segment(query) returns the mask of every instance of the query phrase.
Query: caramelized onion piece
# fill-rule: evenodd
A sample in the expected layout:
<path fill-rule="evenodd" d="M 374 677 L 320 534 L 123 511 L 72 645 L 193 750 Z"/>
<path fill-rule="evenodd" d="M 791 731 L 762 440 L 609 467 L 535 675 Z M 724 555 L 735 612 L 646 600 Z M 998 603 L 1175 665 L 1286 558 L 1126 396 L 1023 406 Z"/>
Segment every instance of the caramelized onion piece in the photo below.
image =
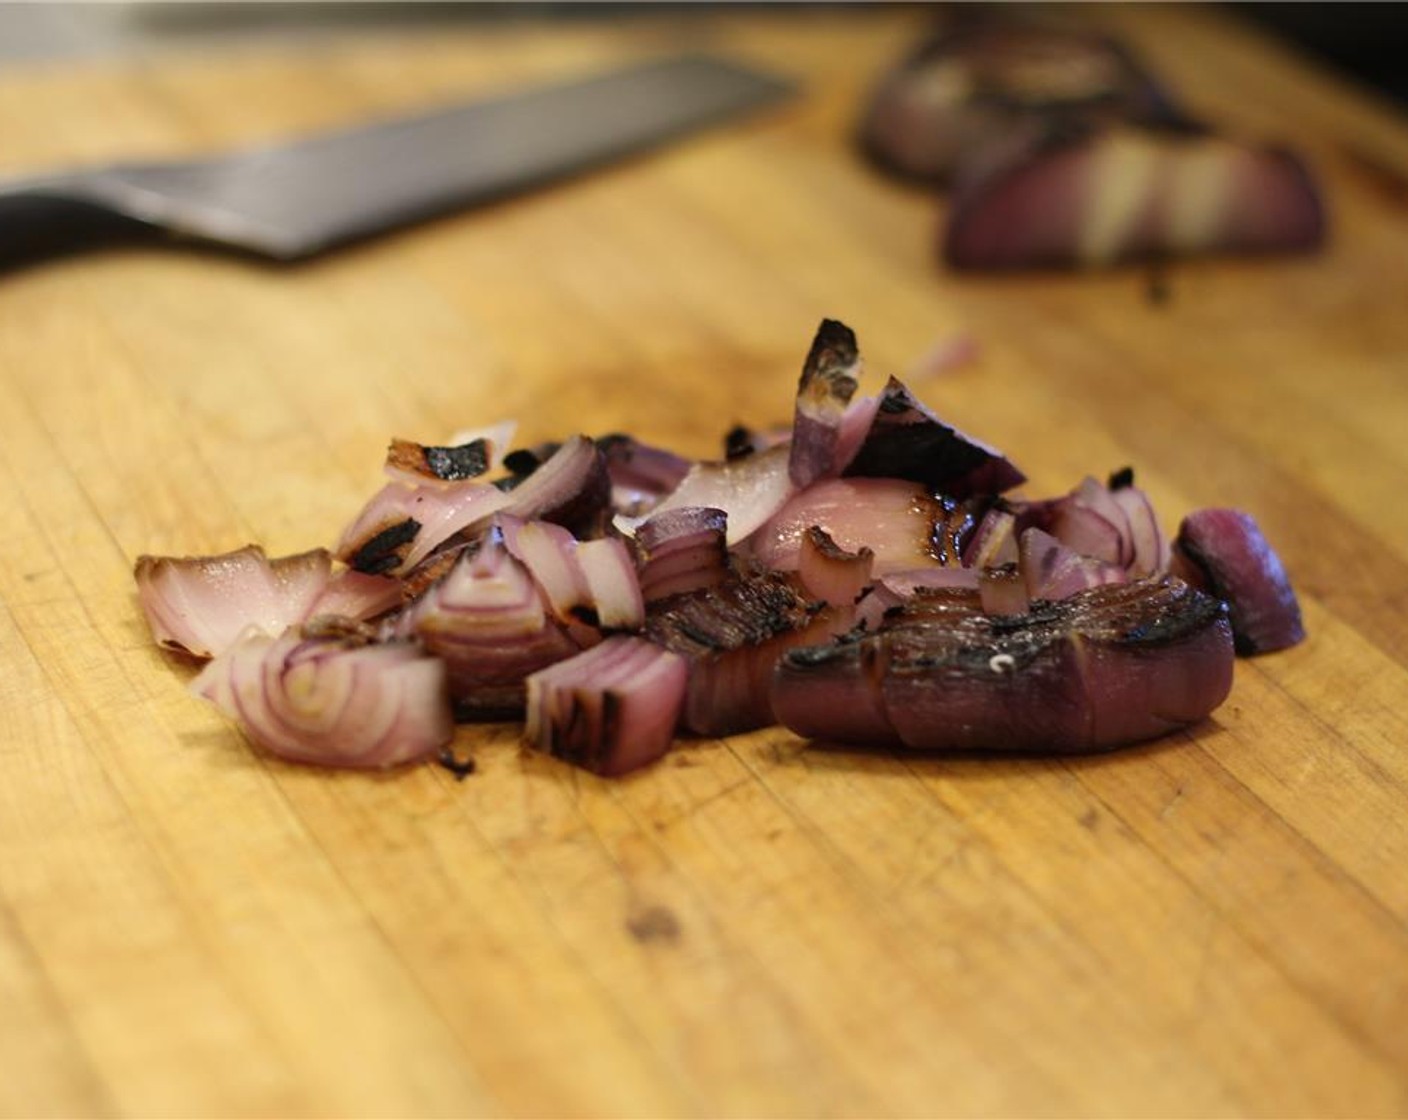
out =
<path fill-rule="evenodd" d="M 277 639 L 256 630 L 249 631 L 204 669 L 190 687 L 237 722 L 254 743 L 285 759 L 326 766 L 385 768 L 431 756 L 454 736 L 444 665 L 412 643 L 369 644 L 354 636 L 358 624 L 352 623 L 341 632 L 329 631 L 330 636 L 306 636 L 294 627 Z"/>
<path fill-rule="evenodd" d="M 1105 584 L 1127 582 L 1128 577 L 1121 566 L 1076 552 L 1040 529 L 1030 528 L 1023 532 L 1019 545 L 1020 556 L 1019 565 L 1028 595 L 1035 599 L 1064 599 L 1089 588 Z"/>
<path fill-rule="evenodd" d="M 1250 514 L 1230 509 L 1203 509 L 1187 516 L 1181 524 L 1175 548 L 1212 594 L 1227 601 L 1238 652 L 1245 654 L 1265 653 L 1294 646 L 1305 637 L 1299 604 L 1282 562 Z"/>
<path fill-rule="evenodd" d="M 1092 588 L 1060 602 L 1034 602 L 1029 614 L 997 617 L 984 612 L 977 594 L 963 591 L 933 592 L 909 602 L 876 632 L 791 651 L 782 657 L 773 688 L 773 711 L 788 728 L 807 737 L 846 742 L 895 742 L 916 749 L 1073 752 L 1108 749 L 1162 735 L 1201 720 L 1224 700 L 1232 686 L 1232 635 L 1223 604 L 1173 579 Z"/>
<path fill-rule="evenodd" d="M 726 543 L 727 516 L 722 510 L 705 507 L 684 507 L 657 514 L 638 527 L 635 541 L 640 555 L 640 585 L 645 602 L 650 603 L 676 595 L 716 586 L 729 576 L 729 557 Z"/>
<path fill-rule="evenodd" d="M 772 673 L 781 652 L 793 645 L 817 640 L 849 625 L 849 616 L 823 611 L 787 577 L 777 572 L 755 572 L 736 577 L 718 586 L 654 603 L 647 614 L 646 635 L 654 642 L 686 658 L 691 667 L 682 725 L 699 735 L 721 736 L 774 723 L 769 694 Z"/>
<path fill-rule="evenodd" d="M 527 721 L 525 736 L 531 745 L 600 775 L 618 776 L 653 762 L 670 749 L 684 699 L 688 671 L 685 659 L 643 639 L 621 636 L 609 638 L 595 647 L 530 676 L 527 682 Z"/>

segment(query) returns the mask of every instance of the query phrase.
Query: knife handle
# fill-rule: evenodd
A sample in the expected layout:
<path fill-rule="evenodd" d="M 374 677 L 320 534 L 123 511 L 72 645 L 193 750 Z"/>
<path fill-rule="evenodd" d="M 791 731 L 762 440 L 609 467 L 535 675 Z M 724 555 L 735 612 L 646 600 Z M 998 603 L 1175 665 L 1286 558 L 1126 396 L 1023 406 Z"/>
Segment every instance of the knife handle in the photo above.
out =
<path fill-rule="evenodd" d="M 150 225 L 113 209 L 94 188 L 97 184 L 74 177 L 67 179 L 23 180 L 0 186 L 0 268 L 7 268 L 74 250 L 151 236 L 154 231 Z"/>

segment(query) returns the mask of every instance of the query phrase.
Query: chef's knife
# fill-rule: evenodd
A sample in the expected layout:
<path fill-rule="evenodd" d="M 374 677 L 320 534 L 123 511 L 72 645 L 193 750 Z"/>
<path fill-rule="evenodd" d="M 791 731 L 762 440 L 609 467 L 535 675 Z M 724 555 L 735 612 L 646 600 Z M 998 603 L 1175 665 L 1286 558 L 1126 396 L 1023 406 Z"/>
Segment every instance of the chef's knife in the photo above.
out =
<path fill-rule="evenodd" d="M 51 241 L 72 242 L 107 224 L 162 231 L 289 261 L 412 221 L 536 186 L 651 147 L 679 135 L 774 101 L 792 90 L 780 79 L 712 56 L 684 56 L 654 61 L 586 79 L 271 146 L 192 161 L 112 165 L 0 182 L 0 259 L 43 251 Z"/>

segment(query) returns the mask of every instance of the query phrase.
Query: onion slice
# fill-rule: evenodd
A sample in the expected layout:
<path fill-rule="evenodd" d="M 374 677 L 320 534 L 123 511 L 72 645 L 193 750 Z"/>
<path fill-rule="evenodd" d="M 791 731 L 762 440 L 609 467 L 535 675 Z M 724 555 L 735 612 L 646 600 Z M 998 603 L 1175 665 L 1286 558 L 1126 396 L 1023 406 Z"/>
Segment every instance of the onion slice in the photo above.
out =
<path fill-rule="evenodd" d="M 643 639 L 620 636 L 607 639 L 592 649 L 533 674 L 527 679 L 527 721 L 525 735 L 531 745 L 600 775 L 619 776 L 655 761 L 670 749 L 684 700 L 688 668 L 683 658 Z"/>
<path fill-rule="evenodd" d="M 344 637 L 308 637 L 294 627 L 277 638 L 252 629 L 208 665 L 190 687 L 238 723 L 253 742 L 282 758 L 325 766 L 386 768 L 428 757 L 453 738 L 453 721 L 446 685 L 445 665 L 412 643 L 369 644 Z"/>
<path fill-rule="evenodd" d="M 806 487 L 832 470 L 846 408 L 857 389 L 860 358 L 855 335 L 847 326 L 827 318 L 821 323 L 805 361 L 797 391 L 788 466 L 791 482 L 798 488 Z"/>
<path fill-rule="evenodd" d="M 524 699 L 524 682 L 530 673 L 577 653 L 581 646 L 549 610 L 543 593 L 524 565 L 510 555 L 497 531 L 489 533 L 476 549 L 466 549 L 450 571 L 395 620 L 388 632 L 398 638 L 419 638 L 426 650 L 445 662 L 451 693 L 461 715 L 478 718 L 521 711 Z M 579 637 L 593 633 L 585 626 L 574 632 Z"/>
<path fill-rule="evenodd" d="M 272 636 L 317 614 L 342 614 L 359 620 L 372 618 L 397 606 L 401 597 L 396 582 L 351 571 L 332 576 L 331 556 L 324 548 L 270 560 L 260 547 L 252 545 L 224 554 L 201 557 L 138 557 L 134 571 L 140 601 L 157 642 L 163 647 L 205 658 L 216 656 L 231 645 L 251 625 Z"/>
<path fill-rule="evenodd" d="M 706 507 L 682 507 L 654 515 L 637 528 L 636 544 L 640 557 L 640 586 L 645 602 L 650 603 L 676 595 L 716 586 L 727 578 L 730 572 L 727 545 L 727 516 L 723 510 Z"/>

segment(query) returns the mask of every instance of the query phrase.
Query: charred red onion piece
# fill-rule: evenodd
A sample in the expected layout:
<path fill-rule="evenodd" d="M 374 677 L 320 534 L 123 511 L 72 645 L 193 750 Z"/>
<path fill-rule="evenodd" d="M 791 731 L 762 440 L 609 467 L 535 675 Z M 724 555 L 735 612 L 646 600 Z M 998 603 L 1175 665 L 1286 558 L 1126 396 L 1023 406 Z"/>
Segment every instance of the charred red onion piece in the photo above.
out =
<path fill-rule="evenodd" d="M 1287 648 L 1300 642 L 1305 636 L 1298 601 L 1280 558 L 1266 540 L 1254 518 L 1244 512 L 1228 509 L 1203 509 L 1187 516 L 1182 522 L 1176 544 L 1177 551 L 1191 563 L 1194 575 L 1212 594 L 1227 601 L 1238 653 L 1257 654 Z"/>
<path fill-rule="evenodd" d="M 534 746 L 600 775 L 618 776 L 651 763 L 669 751 L 684 700 L 688 668 L 683 658 L 641 638 L 611 637 L 592 649 L 534 674 L 527 679 L 527 740 Z"/>
<path fill-rule="evenodd" d="M 832 472 L 844 413 L 858 386 L 860 358 L 854 333 L 842 323 L 827 319 L 822 322 L 806 358 L 797 391 L 789 459 L 789 476 L 794 485 L 801 488 Z"/>
<path fill-rule="evenodd" d="M 594 442 L 585 436 L 577 435 L 568 439 L 526 478 L 511 490 L 503 510 L 526 521 L 538 519 L 561 525 L 579 537 L 595 536 L 607 518 L 610 506 L 611 484 L 606 458 Z"/>
<path fill-rule="evenodd" d="M 395 574 L 412 569 L 435 549 L 465 528 L 485 521 L 497 510 L 508 504 L 508 497 L 490 484 L 473 480 L 448 484 L 441 483 L 412 486 L 393 481 L 376 494 L 344 531 L 335 554 L 357 570 L 375 574 Z"/>
<path fill-rule="evenodd" d="M 684 656 L 690 664 L 690 677 L 682 725 L 699 735 L 722 736 L 774 723 L 770 701 L 770 680 L 778 658 L 787 647 L 828 636 L 837 623 L 834 615 L 822 611 L 787 577 L 777 572 L 758 572 L 739 577 L 712 588 L 654 603 L 647 614 L 646 635 L 656 643 Z"/>
<path fill-rule="evenodd" d="M 446 664 L 451 693 L 461 714 L 472 718 L 521 711 L 524 699 L 524 681 L 529 674 L 575 653 L 581 648 L 549 610 L 540 589 L 525 567 L 508 552 L 497 532 L 489 534 L 476 550 L 466 550 L 451 570 L 390 626 L 391 635 L 401 638 L 418 637 L 428 651 Z"/>
<path fill-rule="evenodd" d="M 1034 603 L 1030 613 L 1011 618 L 987 615 L 974 592 L 934 592 L 911 601 L 876 633 L 788 652 L 780 662 L 773 692 L 774 712 L 787 727 L 804 736 L 840 742 L 898 742 L 909 748 L 999 751 L 1097 751 L 1156 737 L 1201 720 L 1224 700 L 1231 686 L 1234 653 L 1224 605 L 1174 579 L 1093 588 L 1056 603 Z"/>
<path fill-rule="evenodd" d="M 273 636 L 317 614 L 338 614 L 360 619 L 372 618 L 397 606 L 400 593 L 394 581 L 347 571 L 333 577 L 330 554 L 323 548 L 270 561 L 260 547 L 252 545 L 224 554 L 205 557 L 139 557 L 134 568 L 139 598 L 157 642 L 165 648 L 183 651 L 199 657 L 213 657 L 229 647 L 251 625 Z"/>
<path fill-rule="evenodd" d="M 636 543 L 641 559 L 639 576 L 641 591 L 647 603 L 717 585 L 729 577 L 729 558 L 726 543 L 727 517 L 723 510 L 704 507 L 682 507 L 653 516 L 636 530 Z"/>
<path fill-rule="evenodd" d="M 1310 250 L 1322 242 L 1325 230 L 1324 205 L 1306 166 L 1291 152 L 1187 131 L 1120 128 L 1073 139 L 1044 140 L 977 172 L 956 191 L 943 245 L 944 257 L 954 267 L 993 270 L 1033 267 L 1101 266 L 1123 261 L 1210 252 L 1257 253 Z"/>
<path fill-rule="evenodd" d="M 820 527 L 812 526 L 802 534 L 798 563 L 798 574 L 803 586 L 812 597 L 833 606 L 845 606 L 855 603 L 870 583 L 875 555 L 870 548 L 863 546 L 854 552 L 843 549 Z"/>
<path fill-rule="evenodd" d="M 386 768 L 430 756 L 453 737 L 453 726 L 444 664 L 410 643 L 368 644 L 341 636 L 308 638 L 294 628 L 278 638 L 252 630 L 209 664 L 192 683 L 192 691 L 209 700 L 240 725 L 252 741 L 271 752 L 290 760 L 327 766 Z"/>
<path fill-rule="evenodd" d="M 844 475 L 904 479 L 921 483 L 929 489 L 960 500 L 977 494 L 998 494 L 1022 483 L 1026 477 L 1001 452 L 943 422 L 916 398 L 904 384 L 892 377 L 881 395 L 873 421 L 858 451 L 844 468 Z"/>

